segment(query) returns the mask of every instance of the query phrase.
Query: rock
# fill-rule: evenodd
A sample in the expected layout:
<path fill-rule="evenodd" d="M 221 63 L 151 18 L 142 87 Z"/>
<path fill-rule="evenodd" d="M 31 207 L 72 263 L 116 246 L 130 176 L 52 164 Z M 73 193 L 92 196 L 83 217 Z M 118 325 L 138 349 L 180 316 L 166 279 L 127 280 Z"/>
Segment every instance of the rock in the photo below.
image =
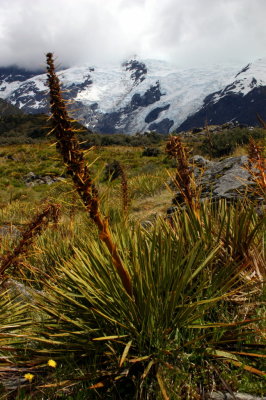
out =
<path fill-rule="evenodd" d="M 123 63 L 122 65 L 125 69 L 126 71 L 130 71 L 131 73 L 130 78 L 134 81 L 135 85 L 137 85 L 143 81 L 146 77 L 147 71 L 148 73 L 147 68 L 145 64 L 134 59 L 128 61 Z"/>
<path fill-rule="evenodd" d="M 25 182 L 27 180 L 31 181 L 29 180 L 33 180 L 37 178 L 37 175 L 32 172 L 29 172 L 24 178 Z"/>
<path fill-rule="evenodd" d="M 174 124 L 174 121 L 169 119 L 170 118 L 164 118 L 164 119 L 157 123 L 158 122 L 153 122 L 153 123 L 149 125 L 149 130 L 158 132 L 162 134 L 166 134 L 169 133 L 170 129 Z"/>
<path fill-rule="evenodd" d="M 163 107 L 157 107 L 148 113 L 148 114 L 145 118 L 145 122 L 148 123 L 155 121 L 159 116 L 161 112 L 169 109 L 170 105 L 169 103 L 168 105 L 167 105 Z"/>
<path fill-rule="evenodd" d="M 251 178 L 250 173 L 245 168 L 246 163 L 247 165 L 248 160 L 247 156 L 231 157 L 215 162 L 211 162 L 203 157 L 197 155 L 197 156 L 192 157 L 191 161 L 194 165 L 194 171 L 197 182 L 202 185 L 201 198 L 202 199 L 211 197 L 214 201 L 221 199 L 226 199 L 232 201 L 245 197 L 247 195 L 251 198 L 255 198 L 258 200 L 262 200 L 262 198 L 258 197 L 252 188 L 255 185 Z M 173 201 L 174 205 L 180 203 L 181 200 L 179 192 Z"/>
<path fill-rule="evenodd" d="M 26 186 L 31 187 L 38 185 L 45 184 L 50 185 L 56 182 L 63 180 L 63 178 L 58 176 L 42 175 L 37 175 L 33 172 L 29 172 L 28 174 L 23 177 L 24 183 L 25 181 Z"/>
<path fill-rule="evenodd" d="M 234 393 L 234 398 L 231 394 L 227 393 L 219 392 L 215 392 L 210 395 L 210 399 L 217 400 L 234 400 L 232 399 L 241 400 L 266 400 L 266 397 L 262 397 L 254 396 L 249 394 L 243 393 Z"/>
<path fill-rule="evenodd" d="M 134 94 L 131 100 L 131 106 L 135 109 L 139 107 L 146 107 L 160 100 L 161 96 L 163 96 L 163 95 L 160 90 L 160 84 L 158 80 L 155 85 L 151 85 L 150 88 L 146 90 L 146 92 L 142 95 L 138 93 Z"/>
<path fill-rule="evenodd" d="M 192 165 L 195 165 L 199 167 L 205 167 L 213 165 L 213 163 L 202 156 L 198 155 L 194 155 L 196 156 L 191 157 L 191 159 L 189 160 Z"/>
<path fill-rule="evenodd" d="M 3 224 L 5 225 L 0 226 L 0 236 L 5 237 L 5 236 L 9 236 L 13 238 L 16 238 L 20 236 L 21 234 L 20 230 L 15 226 L 13 225 L 7 224 Z"/>
<path fill-rule="evenodd" d="M 249 172 L 244 167 L 248 160 L 246 156 L 242 156 L 240 157 L 231 157 L 211 164 L 209 168 L 207 168 L 202 177 L 202 182 L 203 188 L 201 196 L 204 197 L 208 197 L 211 193 L 214 200 L 222 198 L 231 199 L 236 199 L 242 196 L 246 193 L 248 187 L 253 184 Z"/>

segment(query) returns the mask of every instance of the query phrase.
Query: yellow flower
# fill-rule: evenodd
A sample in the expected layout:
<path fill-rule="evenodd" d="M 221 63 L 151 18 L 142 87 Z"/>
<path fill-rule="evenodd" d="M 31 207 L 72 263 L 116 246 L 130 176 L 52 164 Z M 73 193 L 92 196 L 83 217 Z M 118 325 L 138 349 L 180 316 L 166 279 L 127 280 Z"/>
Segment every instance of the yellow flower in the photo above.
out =
<path fill-rule="evenodd" d="M 51 359 L 49 361 L 48 359 L 47 365 L 53 368 L 56 368 L 57 364 L 56 361 L 55 361 Z"/>
<path fill-rule="evenodd" d="M 34 379 L 34 375 L 30 373 L 26 373 L 24 376 L 24 378 L 30 382 Z"/>

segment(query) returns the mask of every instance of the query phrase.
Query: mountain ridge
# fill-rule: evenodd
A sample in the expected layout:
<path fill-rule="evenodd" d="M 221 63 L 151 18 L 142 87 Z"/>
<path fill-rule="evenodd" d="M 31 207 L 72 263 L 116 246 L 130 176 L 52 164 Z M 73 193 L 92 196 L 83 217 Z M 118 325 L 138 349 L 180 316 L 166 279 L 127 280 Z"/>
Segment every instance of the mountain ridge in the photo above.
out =
<path fill-rule="evenodd" d="M 206 121 L 210 124 L 219 125 L 229 121 L 237 121 L 249 125 L 257 125 L 257 114 L 261 115 L 263 119 L 266 119 L 266 59 L 257 59 L 254 63 L 250 63 L 243 68 L 240 72 L 235 75 L 234 79 L 225 86 L 222 90 L 209 94 L 204 100 L 202 107 L 196 113 L 189 115 L 187 119 L 179 126 L 178 131 L 189 130 L 192 126 L 204 126 Z"/>
<path fill-rule="evenodd" d="M 74 117 L 87 127 L 96 132 L 103 133 L 125 133 L 132 134 L 152 130 L 165 134 L 171 131 L 189 129 L 195 126 L 201 126 L 206 119 L 206 109 L 212 115 L 212 108 L 221 115 L 221 121 L 212 123 L 223 123 L 236 118 L 237 106 L 240 110 L 243 106 L 239 99 L 249 94 L 251 90 L 261 89 L 261 96 L 256 95 L 256 100 L 254 106 L 259 113 L 263 107 L 264 91 L 266 71 L 266 62 L 262 61 L 260 66 L 255 75 L 251 73 L 253 64 L 241 68 L 235 65 L 225 66 L 218 65 L 195 68 L 181 69 L 166 62 L 157 60 L 145 60 L 131 59 L 119 64 L 100 66 L 93 66 L 85 65 L 62 69 L 58 73 L 62 86 L 64 96 L 67 100 L 71 100 L 69 106 Z M 27 113 L 48 113 L 48 91 L 46 85 L 46 75 L 14 68 L 11 70 L 0 68 L 0 97 L 11 103 Z M 241 92 L 244 78 L 248 79 L 250 72 L 253 80 L 245 82 L 244 88 L 247 92 Z M 229 95 L 232 103 L 236 102 L 236 107 L 232 107 L 229 100 Z M 261 107 L 256 107 L 259 100 Z M 248 87 L 247 82 L 254 87 Z M 233 108 L 233 115 L 229 110 Z"/>

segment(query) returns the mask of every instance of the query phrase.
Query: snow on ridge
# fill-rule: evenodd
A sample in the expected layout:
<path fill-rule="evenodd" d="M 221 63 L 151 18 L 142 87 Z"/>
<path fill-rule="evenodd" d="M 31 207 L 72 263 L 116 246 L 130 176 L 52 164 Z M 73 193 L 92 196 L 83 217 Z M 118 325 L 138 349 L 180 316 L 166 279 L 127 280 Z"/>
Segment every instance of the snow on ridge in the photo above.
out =
<path fill-rule="evenodd" d="M 0 86 L 0 98 L 7 100 L 9 96 L 13 93 L 13 91 L 17 89 L 18 85 L 19 87 L 21 83 L 20 81 L 14 81 L 10 83 L 3 81 L 1 85 Z"/>
<path fill-rule="evenodd" d="M 231 89 L 238 91 L 247 91 L 252 81 L 248 74 L 255 75 L 259 85 L 265 82 L 266 60 L 260 60 L 250 66 L 245 72 L 241 72 L 241 65 L 209 65 L 205 67 L 182 68 L 164 61 L 147 59 L 139 59 L 139 63 L 144 63 L 147 69 L 144 80 L 135 82 L 131 75 L 132 71 L 119 64 L 109 64 L 97 66 L 93 65 L 81 65 L 58 71 L 59 77 L 65 89 L 78 87 L 73 99 L 82 103 L 85 107 L 89 107 L 97 103 L 97 113 L 110 113 L 118 110 L 122 110 L 130 104 L 133 96 L 138 93 L 142 97 L 150 88 L 155 86 L 157 81 L 162 95 L 159 101 L 144 107 L 140 107 L 130 115 L 130 126 L 136 131 L 141 131 L 148 129 L 149 123 L 144 122 L 146 117 L 154 108 L 170 105 L 167 110 L 161 111 L 155 122 L 158 123 L 166 118 L 174 121 L 173 129 L 177 128 L 189 115 L 195 112 L 201 107 L 206 96 L 222 89 L 229 83 L 240 80 L 244 90 L 241 86 Z M 2 92 L 0 86 L 0 97 L 7 99 L 18 89 L 27 84 L 34 84 L 37 92 L 47 92 L 46 79 L 46 73 L 32 77 L 22 82 L 3 83 L 1 87 L 7 87 Z M 42 102 L 36 100 L 32 108 L 37 111 L 39 104 L 43 106 Z M 217 98 L 223 96 L 222 91 Z"/>
<path fill-rule="evenodd" d="M 212 100 L 213 103 L 216 103 L 222 98 L 229 94 L 236 94 L 244 96 L 248 94 L 252 89 L 262 86 L 266 86 L 266 58 L 260 58 L 254 62 L 247 65 L 236 75 L 234 80 L 228 81 L 224 89 L 219 93 L 215 94 Z"/>
<path fill-rule="evenodd" d="M 194 111 L 201 106 L 205 96 L 222 88 L 229 77 L 233 77 L 236 72 L 239 71 L 239 66 L 211 66 L 204 68 L 181 69 L 156 60 L 140 60 L 146 64 L 148 71 L 146 79 L 137 86 L 130 85 L 129 79 L 125 77 L 125 82 L 122 80 L 121 71 L 117 70 L 109 76 L 108 70 L 102 70 L 98 72 L 96 67 L 92 75 L 93 85 L 85 91 L 78 94 L 77 99 L 87 103 L 94 102 L 99 102 L 99 107 L 102 112 L 109 112 L 113 111 L 118 107 L 125 107 L 130 101 L 133 95 L 137 93 L 141 95 L 145 93 L 150 87 L 155 85 L 158 80 L 160 84 L 160 89 L 163 95 L 160 100 L 160 107 L 170 103 L 169 111 L 161 113 L 157 123 L 166 116 L 170 119 L 174 120 L 176 125 L 182 122 L 188 114 Z M 145 117 L 156 105 L 152 104 L 143 110 L 139 110 L 139 118 L 143 119 L 142 125 Z M 110 83 L 105 85 L 106 81 Z"/>

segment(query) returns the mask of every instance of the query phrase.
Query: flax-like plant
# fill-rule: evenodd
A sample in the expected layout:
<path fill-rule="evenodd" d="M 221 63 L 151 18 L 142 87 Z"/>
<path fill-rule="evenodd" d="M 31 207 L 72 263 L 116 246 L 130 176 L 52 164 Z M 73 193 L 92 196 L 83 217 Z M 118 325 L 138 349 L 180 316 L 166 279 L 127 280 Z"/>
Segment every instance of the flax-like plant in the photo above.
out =
<path fill-rule="evenodd" d="M 18 296 L 10 290 L 6 289 L 4 280 L 0 284 L 0 395 L 1 399 L 4 399 L 2 389 L 3 391 L 6 384 L 10 388 L 15 382 L 15 386 L 17 386 L 16 382 L 19 378 L 19 373 L 15 378 L 17 363 L 17 361 L 20 357 L 21 352 L 25 354 L 25 348 L 27 344 L 27 340 L 25 337 L 20 341 L 20 337 L 23 330 L 24 334 L 28 328 L 33 324 L 29 314 L 29 307 L 21 301 Z"/>
<path fill-rule="evenodd" d="M 130 191 L 131 196 L 133 199 L 137 199 L 154 196 L 160 192 L 164 188 L 165 182 L 165 175 L 161 173 L 145 174 L 139 174 L 129 179 L 128 183 Z"/>
<path fill-rule="evenodd" d="M 248 361 L 249 353 L 253 353 L 253 359 L 264 357 L 256 346 L 261 335 L 259 328 L 255 326 L 254 308 L 243 318 L 233 300 L 237 296 L 245 294 L 241 307 L 250 302 L 253 285 L 247 278 L 251 266 L 244 261 L 246 252 L 255 246 L 262 252 L 261 238 L 265 223 L 254 212 L 246 210 L 248 217 L 239 209 L 221 202 L 216 209 L 202 205 L 200 222 L 192 209 L 180 209 L 175 215 L 172 226 L 162 219 L 150 230 L 122 221 L 113 228 L 113 235 L 120 247 L 124 265 L 130 272 L 134 286 L 134 298 L 127 295 L 120 280 L 116 279 L 109 253 L 100 239 L 85 234 L 80 236 L 72 257 L 65 259 L 60 257 L 56 260 L 52 278 L 46 282 L 44 293 L 37 296 L 34 307 L 48 316 L 38 334 L 43 343 L 41 354 L 49 354 L 59 362 L 65 362 L 68 357 L 76 363 L 78 369 L 85 366 L 89 370 L 73 380 L 68 374 L 68 382 L 87 382 L 88 398 L 94 398 L 96 389 L 101 398 L 116 398 L 114 392 L 127 393 L 123 399 L 176 399 L 180 398 L 197 399 L 201 394 L 200 388 L 203 384 L 206 390 L 212 390 L 212 378 L 209 374 L 214 369 L 222 371 L 224 365 L 232 365 L 261 376 L 265 373 Z"/>

